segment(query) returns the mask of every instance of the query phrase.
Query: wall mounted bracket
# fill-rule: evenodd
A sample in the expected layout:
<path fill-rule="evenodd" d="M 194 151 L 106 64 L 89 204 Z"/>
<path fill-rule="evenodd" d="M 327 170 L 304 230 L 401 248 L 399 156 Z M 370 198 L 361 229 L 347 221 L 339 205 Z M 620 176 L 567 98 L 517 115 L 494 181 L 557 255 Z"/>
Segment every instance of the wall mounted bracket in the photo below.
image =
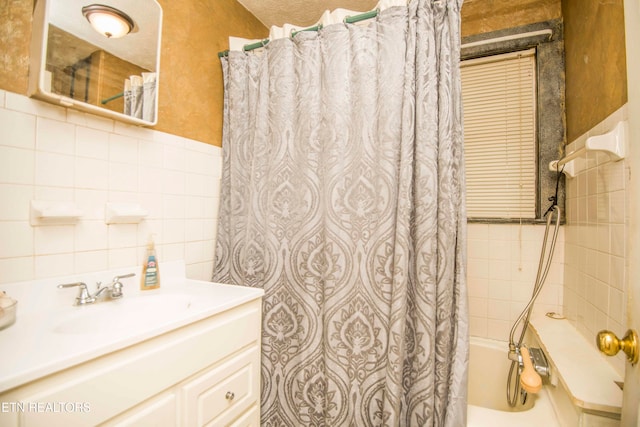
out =
<path fill-rule="evenodd" d="M 560 160 L 555 160 L 549 163 L 549 170 L 554 171 L 558 171 L 562 169 L 565 175 L 572 178 L 576 176 L 580 169 L 574 160 L 582 156 L 588 152 L 595 151 L 603 152 L 609 155 L 609 158 L 615 161 L 625 158 L 628 151 L 627 132 L 627 121 L 620 121 L 611 132 L 600 135 L 588 137 L 585 142 L 585 146 L 568 154 Z"/>

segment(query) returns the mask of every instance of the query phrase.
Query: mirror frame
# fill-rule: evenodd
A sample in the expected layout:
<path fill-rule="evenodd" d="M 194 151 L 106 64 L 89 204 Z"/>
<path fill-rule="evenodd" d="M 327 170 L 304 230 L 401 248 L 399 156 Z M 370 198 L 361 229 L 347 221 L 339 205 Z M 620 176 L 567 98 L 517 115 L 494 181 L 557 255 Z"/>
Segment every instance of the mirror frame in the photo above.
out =
<path fill-rule="evenodd" d="M 56 0 L 35 0 L 33 15 L 33 25 L 30 52 L 30 61 L 28 91 L 28 96 L 62 106 L 72 108 L 119 121 L 140 126 L 152 126 L 158 123 L 158 100 L 160 76 L 160 62 L 163 10 L 157 0 L 152 0 L 157 6 L 159 10 L 159 21 L 157 38 L 156 67 L 156 96 L 154 108 L 154 121 L 144 120 L 64 96 L 46 90 L 45 80 L 50 19 L 49 21 L 51 3 Z"/>

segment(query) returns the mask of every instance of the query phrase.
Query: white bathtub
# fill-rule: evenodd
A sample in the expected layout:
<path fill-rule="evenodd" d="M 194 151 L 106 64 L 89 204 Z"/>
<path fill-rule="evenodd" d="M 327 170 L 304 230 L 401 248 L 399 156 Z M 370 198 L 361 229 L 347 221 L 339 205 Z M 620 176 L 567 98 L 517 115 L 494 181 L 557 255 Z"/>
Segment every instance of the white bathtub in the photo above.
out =
<path fill-rule="evenodd" d="M 514 409 L 509 407 L 506 400 L 506 383 L 511 362 L 507 357 L 508 345 L 504 342 L 475 337 L 471 337 L 470 344 L 468 411 L 468 427 L 510 427 L 514 426 L 523 427 L 555 427 L 560 425 L 557 419 L 545 386 L 537 395 L 529 395 L 527 405 Z"/>

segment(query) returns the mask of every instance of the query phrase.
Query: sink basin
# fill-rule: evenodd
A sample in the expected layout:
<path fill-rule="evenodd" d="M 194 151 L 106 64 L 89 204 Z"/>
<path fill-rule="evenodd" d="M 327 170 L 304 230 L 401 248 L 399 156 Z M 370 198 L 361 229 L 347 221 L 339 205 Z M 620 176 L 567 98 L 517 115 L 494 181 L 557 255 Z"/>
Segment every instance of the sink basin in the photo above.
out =
<path fill-rule="evenodd" d="M 134 329 L 141 327 L 153 327 L 189 310 L 192 298 L 188 295 L 174 294 L 157 294 L 153 295 L 125 296 L 119 300 L 101 302 L 78 307 L 76 311 L 68 315 L 53 325 L 53 332 L 63 334 L 81 334 L 98 333 L 102 331 L 116 332 Z"/>

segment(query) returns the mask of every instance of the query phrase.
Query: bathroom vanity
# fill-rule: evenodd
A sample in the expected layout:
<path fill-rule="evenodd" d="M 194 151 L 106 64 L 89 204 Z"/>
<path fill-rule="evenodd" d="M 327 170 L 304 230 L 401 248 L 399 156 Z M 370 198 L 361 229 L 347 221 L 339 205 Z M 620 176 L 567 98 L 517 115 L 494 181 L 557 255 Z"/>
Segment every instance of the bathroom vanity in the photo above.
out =
<path fill-rule="evenodd" d="M 261 303 L 263 290 L 184 279 L 178 275 L 165 274 L 172 268 L 162 265 L 162 288 L 151 291 L 138 291 L 139 275 L 124 282 L 124 297 L 118 300 L 100 302 L 86 306 L 73 306 L 76 289 L 56 289 L 61 279 L 0 287 L 19 301 L 18 316 L 14 325 L 0 332 L 0 426 L 77 426 L 100 425 L 137 426 L 153 425 L 172 426 L 259 426 Z M 125 270 L 110 274 L 127 274 Z"/>

